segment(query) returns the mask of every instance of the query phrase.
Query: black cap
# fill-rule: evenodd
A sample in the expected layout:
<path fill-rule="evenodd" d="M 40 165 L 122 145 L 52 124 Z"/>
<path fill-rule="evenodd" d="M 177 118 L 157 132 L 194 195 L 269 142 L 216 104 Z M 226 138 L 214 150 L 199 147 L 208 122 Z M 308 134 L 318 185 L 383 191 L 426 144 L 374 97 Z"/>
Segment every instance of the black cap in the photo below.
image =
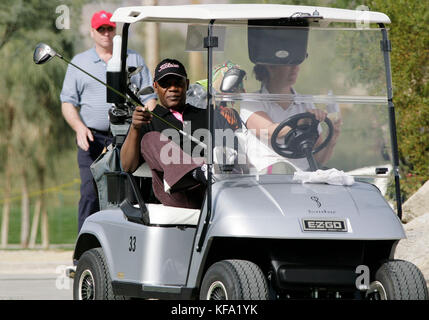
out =
<path fill-rule="evenodd" d="M 182 77 L 186 79 L 187 78 L 187 74 L 185 68 L 182 63 L 177 60 L 173 59 L 164 59 L 159 63 L 155 69 L 154 80 L 154 81 L 158 81 L 162 78 L 167 75 L 174 75 Z"/>

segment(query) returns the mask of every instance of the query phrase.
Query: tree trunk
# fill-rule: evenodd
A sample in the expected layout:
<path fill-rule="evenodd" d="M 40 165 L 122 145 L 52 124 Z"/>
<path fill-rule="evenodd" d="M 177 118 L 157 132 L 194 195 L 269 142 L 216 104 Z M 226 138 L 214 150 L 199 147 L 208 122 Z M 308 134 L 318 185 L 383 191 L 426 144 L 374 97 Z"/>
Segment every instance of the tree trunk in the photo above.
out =
<path fill-rule="evenodd" d="M 39 163 L 37 167 L 37 172 L 40 190 L 42 190 L 42 193 L 40 196 L 40 210 L 42 214 L 41 229 L 42 246 L 44 249 L 48 249 L 49 245 L 49 224 L 48 215 L 46 207 L 46 202 L 45 195 L 43 191 L 45 188 L 45 178 L 46 168 L 45 163 Z"/>
<path fill-rule="evenodd" d="M 2 224 L 1 229 L 1 248 L 6 248 L 8 243 L 9 222 L 10 212 L 10 202 L 9 198 L 10 196 L 10 192 L 11 191 L 6 188 L 5 187 L 5 192 L 4 194 L 5 198 L 3 206 Z"/>
<path fill-rule="evenodd" d="M 41 210 L 42 200 L 43 199 L 39 198 L 36 203 L 34 211 L 33 220 L 32 218 L 31 232 L 30 237 L 29 248 L 35 248 L 39 223 Z"/>
<path fill-rule="evenodd" d="M 11 182 L 11 174 L 10 169 L 8 165 L 6 165 L 5 171 L 5 180 L 4 197 L 3 210 L 1 230 L 1 246 L 2 248 L 6 248 L 8 244 L 9 222 L 10 214 L 10 210 Z"/>
<path fill-rule="evenodd" d="M 193 51 L 189 53 L 189 61 L 190 71 L 189 73 L 192 84 L 193 83 L 204 78 L 206 73 L 206 69 L 204 66 L 203 57 L 202 52 Z"/>
<path fill-rule="evenodd" d="M 207 71 L 203 61 L 203 52 L 194 51 L 190 51 L 192 52 L 189 52 L 189 78 L 192 83 L 199 80 L 203 79 L 206 77 L 206 73 Z M 200 0 L 192 0 L 190 4 L 200 4 Z"/>
<path fill-rule="evenodd" d="M 28 187 L 28 179 L 27 174 L 24 169 L 22 172 L 22 190 L 21 213 L 21 246 L 26 249 L 28 246 L 30 226 L 30 201 Z"/>
<path fill-rule="evenodd" d="M 49 247 L 49 231 L 48 216 L 48 212 L 43 202 L 42 204 L 42 219 L 41 230 L 42 242 L 42 246 L 44 249 L 48 249 Z"/>
<path fill-rule="evenodd" d="M 11 181 L 12 173 L 12 168 L 10 164 L 10 159 L 12 159 L 12 148 L 10 140 L 12 126 L 14 118 L 14 114 L 13 109 L 7 102 L 5 105 L 6 109 L 6 113 L 8 120 L 8 126 L 4 132 L 7 149 L 5 165 L 5 178 L 4 199 L 2 220 L 1 231 L 1 247 L 6 248 L 8 244 L 9 225 L 11 204 L 10 200 L 11 192 L 11 187 L 12 179 Z"/>
<path fill-rule="evenodd" d="M 147 66 L 152 73 L 156 66 L 159 62 L 160 57 L 159 50 L 160 45 L 159 44 L 159 24 L 150 22 L 145 24 L 145 59 Z M 142 0 L 142 4 L 146 6 L 158 6 L 158 0 Z"/>

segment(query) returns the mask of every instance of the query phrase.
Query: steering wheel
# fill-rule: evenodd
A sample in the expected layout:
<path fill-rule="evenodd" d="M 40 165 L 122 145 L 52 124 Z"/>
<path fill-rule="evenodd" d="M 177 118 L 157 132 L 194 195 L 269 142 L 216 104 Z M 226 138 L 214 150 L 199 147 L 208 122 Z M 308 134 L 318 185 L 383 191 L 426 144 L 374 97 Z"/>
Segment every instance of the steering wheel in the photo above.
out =
<path fill-rule="evenodd" d="M 324 141 L 318 146 L 315 149 L 314 146 L 319 136 L 318 128 L 319 122 L 313 113 L 307 112 L 294 115 L 279 124 L 272 134 L 271 141 L 272 148 L 280 155 L 291 159 L 306 158 L 312 167 L 312 162 L 315 163 L 313 156 L 327 145 L 331 139 L 333 134 L 333 126 L 331 121 L 327 116 L 324 121 L 327 125 L 329 130 L 328 134 Z M 278 138 L 280 131 L 287 126 L 292 129 L 282 138 Z M 299 121 L 304 119 L 309 119 L 303 123 Z"/>

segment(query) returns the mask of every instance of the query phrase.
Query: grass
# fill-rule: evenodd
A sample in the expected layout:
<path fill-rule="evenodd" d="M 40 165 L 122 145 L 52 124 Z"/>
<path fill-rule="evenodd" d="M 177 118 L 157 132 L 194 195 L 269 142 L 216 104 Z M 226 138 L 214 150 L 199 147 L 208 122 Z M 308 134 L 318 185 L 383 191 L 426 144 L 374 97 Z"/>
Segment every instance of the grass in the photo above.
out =
<path fill-rule="evenodd" d="M 75 205 L 52 205 L 48 207 L 49 237 L 50 244 L 74 244 L 77 236 L 77 201 Z M 14 204 L 11 209 L 10 215 L 8 244 L 20 244 L 21 213 L 21 209 L 18 204 Z M 36 245 L 41 243 L 41 227 L 40 229 L 41 219 L 39 221 L 39 227 L 36 241 Z M 30 222 L 32 222 L 34 211 L 34 207 L 31 205 L 31 218 Z"/>
<path fill-rule="evenodd" d="M 49 229 L 49 238 L 50 244 L 74 244 L 77 236 L 79 189 L 79 172 L 76 159 L 76 149 L 73 145 L 69 150 L 62 153 L 56 157 L 53 169 L 47 176 L 46 187 L 46 205 L 48 213 Z M 20 243 L 21 222 L 20 177 L 18 176 L 13 180 L 12 193 L 12 199 L 9 226 L 8 244 L 15 245 Z M 29 191 L 30 195 L 35 194 L 39 191 L 37 183 L 30 179 Z M 30 196 L 30 222 L 31 224 L 34 212 L 34 206 L 37 196 Z M 0 200 L 4 198 L 3 189 L 3 173 L 0 173 Z M 40 218 L 36 244 L 41 244 L 41 220 Z M 0 219 L 2 215 L 2 209 L 3 203 L 0 201 Z"/>

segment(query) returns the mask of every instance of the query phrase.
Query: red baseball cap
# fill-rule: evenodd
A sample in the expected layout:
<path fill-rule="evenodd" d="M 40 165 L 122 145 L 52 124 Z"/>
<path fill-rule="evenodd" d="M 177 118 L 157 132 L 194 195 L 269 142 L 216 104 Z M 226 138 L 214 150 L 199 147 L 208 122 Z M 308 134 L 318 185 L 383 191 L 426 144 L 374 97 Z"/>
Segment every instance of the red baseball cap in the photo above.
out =
<path fill-rule="evenodd" d="M 102 11 L 97 12 L 92 16 L 91 23 L 92 28 L 97 29 L 101 26 L 104 25 L 108 25 L 113 27 L 117 27 L 115 23 L 110 21 L 111 16 L 112 18 L 112 13 L 102 10 Z"/>

